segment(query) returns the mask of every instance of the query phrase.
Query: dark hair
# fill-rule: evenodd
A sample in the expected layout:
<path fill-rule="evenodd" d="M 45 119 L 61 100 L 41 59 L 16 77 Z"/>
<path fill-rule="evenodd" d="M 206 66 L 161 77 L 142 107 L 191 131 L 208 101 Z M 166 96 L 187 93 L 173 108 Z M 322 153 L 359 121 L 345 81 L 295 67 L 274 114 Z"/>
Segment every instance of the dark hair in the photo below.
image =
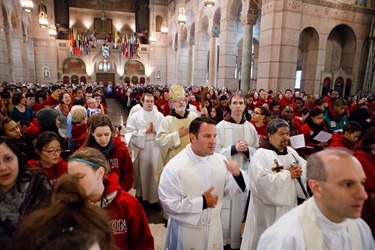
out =
<path fill-rule="evenodd" d="M 101 97 L 100 93 L 96 92 L 93 92 L 92 96 L 93 98 L 97 97 Z"/>
<path fill-rule="evenodd" d="M 255 107 L 261 110 L 261 115 L 264 115 L 266 120 L 266 118 L 267 118 L 269 114 L 268 110 L 264 107 L 262 106 L 258 106 L 260 107 Z"/>
<path fill-rule="evenodd" d="M 35 143 L 35 149 L 41 151 L 45 145 L 53 141 L 57 140 L 60 144 L 61 147 L 62 145 L 62 144 L 59 137 L 56 133 L 49 131 L 45 131 L 37 136 Z"/>
<path fill-rule="evenodd" d="M 362 150 L 367 152 L 371 152 L 372 150 L 371 146 L 375 144 L 375 127 L 371 127 L 364 132 L 362 141 L 359 147 Z"/>
<path fill-rule="evenodd" d="M 246 103 L 246 101 L 244 95 L 240 93 L 235 93 L 230 97 L 228 105 L 229 104 L 233 103 L 232 102 L 232 100 L 235 96 L 238 97 L 239 97 L 243 99 L 244 103 Z"/>
<path fill-rule="evenodd" d="M 198 117 L 192 121 L 189 126 L 189 133 L 191 133 L 198 137 L 199 131 L 202 124 L 204 123 L 216 125 L 216 122 L 212 119 L 208 117 Z"/>
<path fill-rule="evenodd" d="M 86 99 L 85 98 L 80 96 L 75 96 L 77 97 L 74 97 L 72 105 L 75 106 L 73 105 L 78 105 L 85 106 L 86 102 Z"/>
<path fill-rule="evenodd" d="M 97 113 L 95 114 L 90 116 L 87 123 L 88 127 L 88 135 L 86 140 L 84 144 L 85 147 L 89 147 L 94 145 L 96 142 L 96 141 L 93 135 L 92 135 L 97 127 L 106 126 L 108 126 L 110 129 L 112 133 L 112 137 L 114 135 L 115 131 L 111 121 L 108 116 L 101 113 Z"/>
<path fill-rule="evenodd" d="M 348 123 L 343 126 L 343 133 L 348 132 L 350 134 L 357 132 L 362 132 L 362 128 L 360 124 L 357 122 L 353 121 L 349 121 Z"/>
<path fill-rule="evenodd" d="M 228 97 L 224 94 L 225 95 L 221 95 L 219 99 L 220 101 L 224 100 L 228 100 Z"/>
<path fill-rule="evenodd" d="M 213 107 L 209 110 L 209 114 L 208 114 L 211 119 L 213 119 L 216 123 L 220 123 L 218 122 L 222 121 L 223 117 L 223 112 L 221 108 L 219 107 Z M 211 111 L 214 109 L 216 112 L 216 117 L 212 118 L 211 115 Z"/>
<path fill-rule="evenodd" d="M 305 102 L 302 97 L 296 97 L 294 101 L 294 102 L 298 100 L 302 101 L 304 105 L 305 103 Z"/>
<path fill-rule="evenodd" d="M 52 85 L 51 90 L 53 92 L 61 88 L 59 87 L 61 86 L 54 84 L 56 85 Z"/>
<path fill-rule="evenodd" d="M 335 106 L 346 106 L 347 104 L 345 100 L 341 98 L 336 99 L 333 103 L 332 101 L 332 107 Z"/>
<path fill-rule="evenodd" d="M 3 117 L 1 118 L 0 119 L 0 136 L 6 136 L 5 131 L 5 130 L 4 126 L 14 120 L 8 117 Z"/>
<path fill-rule="evenodd" d="M 64 104 L 63 99 L 64 95 L 67 94 L 70 96 L 70 94 L 66 92 L 62 92 L 61 94 L 60 92 L 59 99 L 60 104 Z"/>
<path fill-rule="evenodd" d="M 11 99 L 14 106 L 18 105 L 21 101 L 23 94 L 24 93 L 15 93 L 13 94 Z"/>
<path fill-rule="evenodd" d="M 287 91 L 290 91 L 291 94 L 293 94 L 293 91 L 290 89 L 286 89 L 284 93 L 286 94 Z"/>
<path fill-rule="evenodd" d="M 34 93 L 29 91 L 29 92 L 26 93 L 25 97 L 27 98 L 31 97 L 35 97 L 35 94 Z"/>
<path fill-rule="evenodd" d="M 57 249 L 70 249 L 74 245 L 74 249 L 81 250 L 89 249 L 93 244 L 98 243 L 101 249 L 106 250 L 111 249 L 111 237 L 110 222 L 105 211 L 88 203 L 87 198 L 83 189 L 79 184 L 78 177 L 69 175 L 64 175 L 57 182 L 50 206 L 33 212 L 24 218 L 12 243 L 12 249 L 34 249 L 38 250 Z"/>
<path fill-rule="evenodd" d="M 309 118 L 310 117 L 315 117 L 319 115 L 324 113 L 322 109 L 318 108 L 314 108 L 309 112 L 310 114 Z"/>
<path fill-rule="evenodd" d="M 0 95 L 2 99 L 10 99 L 11 97 L 10 93 L 7 91 L 6 92 L 4 88 L 3 93 L 2 91 Z"/>
<path fill-rule="evenodd" d="M 327 103 L 327 101 L 322 98 L 318 98 L 320 99 L 317 99 L 313 102 L 317 105 L 320 106 L 324 103 Z"/>
<path fill-rule="evenodd" d="M 280 106 L 280 102 L 277 100 L 272 100 L 270 104 L 270 110 L 273 110 L 273 107 L 278 106 Z"/>

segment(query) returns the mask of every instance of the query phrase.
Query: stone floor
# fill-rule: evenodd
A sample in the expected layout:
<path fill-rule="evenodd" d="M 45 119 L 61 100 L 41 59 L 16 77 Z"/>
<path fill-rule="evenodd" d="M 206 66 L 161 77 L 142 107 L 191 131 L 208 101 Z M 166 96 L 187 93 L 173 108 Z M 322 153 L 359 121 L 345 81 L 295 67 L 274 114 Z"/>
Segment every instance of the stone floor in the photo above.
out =
<path fill-rule="evenodd" d="M 165 236 L 166 236 L 165 220 L 163 219 L 162 212 L 156 212 L 146 205 L 144 207 L 149 223 L 150 228 L 153 236 L 154 236 L 155 245 L 155 249 L 158 250 L 164 249 Z M 128 110 L 125 109 L 118 103 L 113 99 L 106 99 L 108 111 L 108 115 L 112 122 L 116 126 L 122 124 L 126 125 L 126 121 L 128 116 Z M 129 192 L 133 195 L 135 195 L 135 190 L 133 189 Z"/>

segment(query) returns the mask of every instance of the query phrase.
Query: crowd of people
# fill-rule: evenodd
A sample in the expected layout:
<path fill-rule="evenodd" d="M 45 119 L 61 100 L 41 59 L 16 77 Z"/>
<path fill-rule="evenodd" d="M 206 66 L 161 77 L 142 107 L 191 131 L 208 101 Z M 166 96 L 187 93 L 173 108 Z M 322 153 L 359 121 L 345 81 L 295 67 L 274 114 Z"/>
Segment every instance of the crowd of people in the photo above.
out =
<path fill-rule="evenodd" d="M 143 207 L 148 206 L 157 211 L 161 210 L 168 223 L 165 249 L 272 249 L 279 244 L 291 249 L 302 249 L 296 246 L 324 246 L 330 249 L 349 249 L 360 246 L 364 249 L 374 249 L 375 214 L 375 98 L 361 98 L 357 95 L 346 99 L 340 98 L 338 91 L 332 90 L 322 97 L 288 89 L 283 94 L 261 89 L 244 93 L 240 90 L 230 92 L 227 88 L 200 87 L 196 86 L 186 87 L 176 84 L 169 87 L 149 85 L 119 85 L 113 92 L 115 99 L 130 111 L 124 126 L 115 127 L 107 114 L 107 105 L 103 88 L 93 84 L 70 85 L 60 83 L 48 85 L 28 84 L 0 84 L 0 212 L 0 245 L 20 249 L 26 246 L 33 246 L 37 249 L 46 249 L 61 237 L 61 246 L 77 241 L 77 234 L 86 235 L 81 243 L 84 249 L 94 246 L 104 249 L 154 249 L 154 242 Z M 301 240 L 290 238 L 279 232 L 281 227 L 289 223 L 292 231 L 298 230 Z M 304 139 L 304 146 L 293 148 L 288 137 L 301 135 Z M 319 232 L 320 238 L 317 242 L 305 235 L 310 228 Z M 26 235 L 34 231 L 43 236 L 36 240 Z M 75 210 L 70 213 L 55 213 L 56 208 Z M 300 221 L 287 219 L 291 214 L 301 217 Z M 84 214 L 97 214 L 101 219 L 94 219 Z M 50 220 L 55 217 L 60 222 L 52 226 Z M 341 243 L 334 243 L 333 236 L 343 239 Z M 127 193 L 131 188 L 135 188 L 135 197 Z M 77 188 L 70 188 L 66 183 L 77 183 Z M 97 227 L 85 231 L 82 225 Z M 47 219 L 41 219 L 43 213 L 48 213 Z M 339 170 L 342 163 L 347 171 Z M 354 234 L 344 235 L 345 229 Z M 40 225 L 34 227 L 35 221 L 41 221 Z M 28 239 L 20 243 L 20 236 Z M 333 230 L 338 225 L 342 230 Z"/>

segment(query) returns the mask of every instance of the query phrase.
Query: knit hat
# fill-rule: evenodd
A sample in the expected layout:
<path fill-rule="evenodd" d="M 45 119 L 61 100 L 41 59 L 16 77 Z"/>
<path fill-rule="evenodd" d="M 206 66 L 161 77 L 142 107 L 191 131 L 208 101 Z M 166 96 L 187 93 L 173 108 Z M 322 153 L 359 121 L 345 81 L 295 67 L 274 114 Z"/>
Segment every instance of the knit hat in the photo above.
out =
<path fill-rule="evenodd" d="M 169 98 L 172 102 L 180 98 L 185 98 L 185 92 L 184 88 L 180 85 L 179 84 L 175 84 L 173 85 L 172 85 L 169 91 Z"/>
<path fill-rule="evenodd" d="M 46 127 L 54 123 L 56 119 L 58 116 L 58 114 L 56 110 L 49 108 L 43 108 L 36 113 L 36 117 L 38 121 L 40 127 Z"/>

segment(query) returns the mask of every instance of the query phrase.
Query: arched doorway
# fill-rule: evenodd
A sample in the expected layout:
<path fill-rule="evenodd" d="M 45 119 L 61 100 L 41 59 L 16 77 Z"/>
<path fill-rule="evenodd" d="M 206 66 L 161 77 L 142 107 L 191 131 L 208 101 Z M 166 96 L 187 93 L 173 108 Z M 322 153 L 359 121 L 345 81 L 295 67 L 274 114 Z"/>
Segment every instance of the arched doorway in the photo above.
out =
<path fill-rule="evenodd" d="M 345 87 L 345 91 L 344 98 L 346 98 L 350 96 L 350 94 L 352 83 L 352 81 L 349 77 L 347 80 L 346 78 Z"/>
<path fill-rule="evenodd" d="M 131 77 L 131 82 L 134 83 L 138 83 L 138 79 L 141 77 L 145 77 L 145 67 L 141 61 L 133 59 L 130 59 L 125 65 L 124 70 L 125 80 L 126 80 L 128 76 L 130 80 Z"/>
<path fill-rule="evenodd" d="M 339 96 L 341 97 L 343 96 L 344 80 L 342 77 L 338 77 L 335 81 L 335 83 L 334 90 L 338 91 Z"/>
<path fill-rule="evenodd" d="M 327 77 L 323 80 L 322 95 L 322 96 L 326 96 L 330 88 L 331 84 L 331 79 L 328 77 Z"/>
<path fill-rule="evenodd" d="M 71 78 L 71 83 L 76 85 L 79 84 L 79 79 L 78 75 L 72 75 Z"/>
<path fill-rule="evenodd" d="M 70 79 L 69 76 L 64 76 L 63 79 L 63 83 L 65 84 L 69 84 L 70 83 Z"/>

